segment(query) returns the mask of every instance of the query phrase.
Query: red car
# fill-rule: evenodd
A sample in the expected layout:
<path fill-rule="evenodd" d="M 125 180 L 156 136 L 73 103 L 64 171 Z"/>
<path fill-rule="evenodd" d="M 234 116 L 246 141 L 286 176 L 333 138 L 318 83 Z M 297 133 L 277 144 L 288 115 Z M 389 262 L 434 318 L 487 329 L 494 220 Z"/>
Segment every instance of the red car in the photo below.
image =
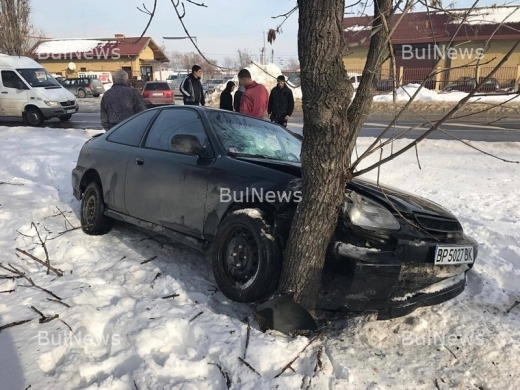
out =
<path fill-rule="evenodd" d="M 148 81 L 144 86 L 142 95 L 145 102 L 148 108 L 157 106 L 168 105 L 175 105 L 175 98 L 172 90 L 169 85 L 166 81 Z"/>

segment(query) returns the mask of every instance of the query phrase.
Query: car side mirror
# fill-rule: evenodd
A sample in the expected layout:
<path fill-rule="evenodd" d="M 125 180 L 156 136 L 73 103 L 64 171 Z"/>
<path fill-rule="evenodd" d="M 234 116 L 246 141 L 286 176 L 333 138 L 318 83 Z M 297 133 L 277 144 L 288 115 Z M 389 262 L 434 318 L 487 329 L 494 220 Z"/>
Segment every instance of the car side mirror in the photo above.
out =
<path fill-rule="evenodd" d="M 178 134 L 173 137 L 171 143 L 172 148 L 177 151 L 187 153 L 193 154 L 198 156 L 202 156 L 204 150 L 199 140 L 195 135 L 187 134 Z"/>
<path fill-rule="evenodd" d="M 20 90 L 26 90 L 27 88 L 26 86 L 22 81 L 18 80 L 17 83 L 17 89 Z"/>

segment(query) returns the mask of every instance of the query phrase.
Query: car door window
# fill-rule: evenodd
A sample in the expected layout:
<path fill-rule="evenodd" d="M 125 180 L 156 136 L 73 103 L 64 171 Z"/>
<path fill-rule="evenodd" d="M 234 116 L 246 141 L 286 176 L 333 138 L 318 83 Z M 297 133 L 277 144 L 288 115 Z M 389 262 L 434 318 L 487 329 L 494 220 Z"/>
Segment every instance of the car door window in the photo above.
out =
<path fill-rule="evenodd" d="M 7 88 L 20 89 L 27 89 L 22 81 L 15 72 L 11 71 L 2 71 L 1 74 L 2 82 L 3 86 Z"/>
<path fill-rule="evenodd" d="M 70 80 L 64 80 L 63 82 L 62 80 L 62 85 L 66 87 L 70 86 Z"/>
<path fill-rule="evenodd" d="M 180 134 L 187 134 L 196 136 L 201 144 L 204 145 L 208 142 L 205 130 L 200 117 L 194 110 L 186 109 L 163 109 L 152 126 L 145 142 L 145 147 L 150 148 L 167 151 L 182 152 L 182 150 L 178 150 L 172 142 L 174 136 Z"/>
<path fill-rule="evenodd" d="M 107 139 L 108 141 L 131 146 L 139 146 L 141 140 L 148 125 L 153 118 L 157 111 L 155 109 L 150 111 L 146 111 L 114 128 Z"/>

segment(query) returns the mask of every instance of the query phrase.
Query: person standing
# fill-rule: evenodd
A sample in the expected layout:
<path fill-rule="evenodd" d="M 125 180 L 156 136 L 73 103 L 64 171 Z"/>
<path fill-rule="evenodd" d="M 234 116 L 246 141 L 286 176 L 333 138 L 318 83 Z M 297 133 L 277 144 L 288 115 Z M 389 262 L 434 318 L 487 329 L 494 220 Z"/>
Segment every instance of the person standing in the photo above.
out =
<path fill-rule="evenodd" d="M 243 94 L 245 91 L 245 87 L 240 84 L 239 83 L 239 87 L 237 91 L 235 92 L 234 97 L 234 109 L 236 112 L 240 112 L 240 106 L 241 98 Z"/>
<path fill-rule="evenodd" d="M 252 80 L 250 72 L 246 69 L 242 69 L 238 74 L 238 78 L 241 84 L 245 87 L 245 91 L 242 96 L 240 102 L 240 113 L 259 118 L 262 118 L 268 106 L 269 94 L 265 86 Z"/>
<path fill-rule="evenodd" d="M 180 91 L 183 96 L 184 105 L 198 105 L 205 106 L 205 101 L 203 89 L 201 81 L 202 74 L 203 72 L 200 66 L 194 65 L 192 68 L 192 72 L 183 80 L 180 86 Z"/>
<path fill-rule="evenodd" d="M 113 73 L 113 86 L 103 94 L 100 106 L 100 116 L 102 127 L 107 131 L 119 123 L 139 112 L 146 110 L 146 105 L 140 93 L 135 89 L 128 85 L 128 73 L 123 70 L 119 70 Z"/>
<path fill-rule="evenodd" d="M 284 75 L 277 76 L 277 86 L 272 89 L 269 98 L 268 109 L 268 113 L 271 121 L 286 127 L 288 121 L 294 110 L 294 100 L 292 91 L 286 84 Z"/>
<path fill-rule="evenodd" d="M 228 81 L 226 85 L 226 88 L 222 92 L 220 96 L 220 104 L 219 108 L 231 111 L 233 111 L 233 97 L 231 93 L 234 89 L 236 84 L 232 81 Z"/>

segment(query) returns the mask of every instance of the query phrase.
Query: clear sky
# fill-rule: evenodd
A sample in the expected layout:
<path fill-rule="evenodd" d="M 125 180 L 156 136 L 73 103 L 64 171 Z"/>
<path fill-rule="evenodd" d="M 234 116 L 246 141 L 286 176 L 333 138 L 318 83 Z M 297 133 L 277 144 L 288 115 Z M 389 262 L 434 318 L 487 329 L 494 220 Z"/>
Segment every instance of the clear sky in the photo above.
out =
<path fill-rule="evenodd" d="M 237 50 L 248 49 L 253 55 L 258 55 L 264 43 L 264 32 L 278 25 L 282 20 L 271 17 L 288 12 L 296 4 L 296 0 L 194 0 L 206 4 L 207 8 L 198 7 L 186 2 L 186 16 L 184 20 L 190 34 L 197 37 L 197 42 L 202 52 L 221 63 L 226 56 L 236 57 Z M 128 36 L 140 36 L 149 18 L 137 10 L 143 3 L 152 9 L 153 0 L 32 0 L 33 14 L 33 21 L 36 27 L 43 29 L 47 36 L 56 38 L 111 37 L 118 33 Z M 189 40 L 163 40 L 163 36 L 187 36 L 177 18 L 170 0 L 159 0 L 155 17 L 146 35 L 151 37 L 158 44 L 165 44 L 168 50 L 187 52 L 195 51 Z M 291 58 L 297 58 L 297 12 L 282 25 L 283 34 L 279 35 L 272 46 L 266 42 L 266 52 L 269 58 L 273 49 L 275 62 L 279 65 Z M 507 0 L 480 0 L 479 6 L 508 3 Z M 474 0 L 461 0 L 455 3 L 455 8 L 470 7 Z"/>

